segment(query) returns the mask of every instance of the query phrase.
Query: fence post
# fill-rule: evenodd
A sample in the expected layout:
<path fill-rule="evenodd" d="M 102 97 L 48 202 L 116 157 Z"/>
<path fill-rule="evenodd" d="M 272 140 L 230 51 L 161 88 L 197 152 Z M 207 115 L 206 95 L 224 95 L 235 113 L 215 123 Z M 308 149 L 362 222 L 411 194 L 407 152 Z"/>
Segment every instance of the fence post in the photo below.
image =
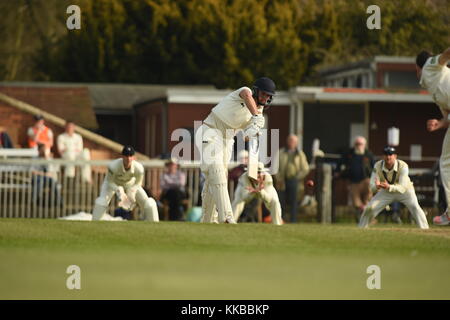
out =
<path fill-rule="evenodd" d="M 318 211 L 317 220 L 323 224 L 327 224 L 332 223 L 332 168 L 331 164 L 325 163 L 318 159 L 316 167 L 317 168 L 316 172 L 317 190 Z"/>

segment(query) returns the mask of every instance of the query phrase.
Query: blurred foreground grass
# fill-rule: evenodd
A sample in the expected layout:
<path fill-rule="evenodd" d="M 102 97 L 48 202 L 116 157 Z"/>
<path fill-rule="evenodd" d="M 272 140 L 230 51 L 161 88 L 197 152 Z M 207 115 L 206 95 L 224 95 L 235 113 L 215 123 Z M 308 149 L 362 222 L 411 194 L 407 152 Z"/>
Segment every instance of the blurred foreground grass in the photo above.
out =
<path fill-rule="evenodd" d="M 445 227 L 420 230 L 412 226 L 377 225 L 370 229 L 360 230 L 354 225 L 321 225 L 313 223 L 277 226 L 265 224 L 213 225 L 182 222 L 151 223 L 134 221 L 118 222 L 82 222 L 32 219 L 0 219 L 0 299 L 251 299 L 450 299 L 450 228 Z M 81 269 L 81 290 L 69 290 L 66 286 L 67 275 L 66 270 L 69 265 L 78 265 Z M 371 265 L 378 265 L 381 269 L 381 290 L 368 290 L 366 268 Z"/>

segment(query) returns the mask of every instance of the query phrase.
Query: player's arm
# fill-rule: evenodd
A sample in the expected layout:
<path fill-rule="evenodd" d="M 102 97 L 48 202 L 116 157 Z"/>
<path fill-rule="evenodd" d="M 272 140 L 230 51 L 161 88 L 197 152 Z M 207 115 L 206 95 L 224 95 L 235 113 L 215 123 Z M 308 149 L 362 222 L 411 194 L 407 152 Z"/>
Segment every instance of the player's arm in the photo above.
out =
<path fill-rule="evenodd" d="M 116 191 L 120 188 L 119 187 L 114 181 L 114 172 L 112 166 L 113 165 L 109 165 L 108 167 L 108 171 L 105 177 L 105 181 L 110 187 L 112 189 L 115 191 Z"/>
<path fill-rule="evenodd" d="M 439 120 L 437 119 L 431 119 L 427 121 L 427 130 L 431 132 L 441 129 L 443 129 L 448 128 L 450 124 L 449 113 L 449 112 L 440 107 L 441 112 L 443 116 L 443 118 Z"/>
<path fill-rule="evenodd" d="M 407 167 L 404 168 L 400 170 L 399 171 L 399 182 L 395 184 L 389 185 L 388 191 L 391 192 L 395 192 L 404 193 L 408 187 L 408 185 L 410 181 L 408 177 L 409 171 Z"/>
<path fill-rule="evenodd" d="M 450 60 L 450 47 L 449 47 L 439 56 L 438 63 L 442 66 L 446 66 L 447 64 Z"/>
<path fill-rule="evenodd" d="M 255 115 L 259 113 L 257 106 L 253 98 L 251 91 L 246 89 L 243 89 L 239 94 L 239 96 L 243 99 L 246 106 L 252 115 Z"/>
<path fill-rule="evenodd" d="M 144 174 L 144 168 L 142 167 L 136 167 L 135 170 L 134 180 L 129 188 L 130 194 L 134 194 L 137 190 L 140 186 L 141 188 L 143 184 Z"/>
<path fill-rule="evenodd" d="M 264 185 L 264 186 L 260 192 L 262 200 L 268 202 L 270 202 L 272 199 L 272 194 L 273 194 L 271 189 L 274 189 L 273 185 L 273 181 L 271 176 L 269 175 L 271 174 L 265 174 L 264 177 L 265 177 L 263 181 Z"/>
<path fill-rule="evenodd" d="M 370 189 L 373 191 L 371 192 L 376 192 L 379 188 L 379 184 L 380 184 L 379 180 L 375 167 L 374 168 L 372 171 L 370 179 Z"/>

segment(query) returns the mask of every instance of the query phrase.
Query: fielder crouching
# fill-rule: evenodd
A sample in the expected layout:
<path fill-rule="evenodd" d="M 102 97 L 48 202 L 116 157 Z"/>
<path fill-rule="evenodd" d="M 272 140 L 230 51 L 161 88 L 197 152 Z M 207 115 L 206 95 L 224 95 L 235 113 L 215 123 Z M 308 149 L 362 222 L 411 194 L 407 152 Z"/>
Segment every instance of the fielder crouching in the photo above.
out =
<path fill-rule="evenodd" d="M 378 161 L 375 165 L 371 175 L 370 184 L 372 191 L 378 191 L 365 208 L 360 219 L 359 227 L 364 228 L 368 227 L 371 219 L 376 217 L 386 206 L 393 202 L 401 202 L 406 206 L 414 218 L 420 229 L 430 229 L 425 214 L 418 202 L 413 185 L 408 175 L 409 170 L 407 164 L 403 161 L 397 159 L 397 154 L 395 148 L 389 146 L 384 149 L 384 160 Z"/>
<path fill-rule="evenodd" d="M 272 224 L 279 225 L 283 224 L 281 213 L 281 207 L 277 192 L 273 185 L 273 179 L 261 161 L 258 165 L 258 180 L 256 181 L 249 177 L 246 171 L 239 179 L 238 185 L 235 192 L 235 197 L 232 204 L 235 222 L 236 220 L 237 222 L 241 214 L 244 209 L 245 205 L 255 197 L 261 197 L 271 214 Z"/>
<path fill-rule="evenodd" d="M 139 162 L 135 161 L 135 150 L 130 146 L 124 146 L 122 153 L 122 157 L 111 162 L 108 167 L 108 171 L 102 185 L 100 195 L 95 201 L 95 205 L 93 211 L 93 220 L 100 220 L 107 210 L 110 202 L 114 194 L 117 194 L 121 203 L 130 209 L 136 202 L 139 207 L 140 211 L 143 215 L 143 219 L 149 221 L 158 222 L 159 218 L 156 203 L 154 199 L 148 197 L 142 186 L 144 175 L 144 167 Z"/>

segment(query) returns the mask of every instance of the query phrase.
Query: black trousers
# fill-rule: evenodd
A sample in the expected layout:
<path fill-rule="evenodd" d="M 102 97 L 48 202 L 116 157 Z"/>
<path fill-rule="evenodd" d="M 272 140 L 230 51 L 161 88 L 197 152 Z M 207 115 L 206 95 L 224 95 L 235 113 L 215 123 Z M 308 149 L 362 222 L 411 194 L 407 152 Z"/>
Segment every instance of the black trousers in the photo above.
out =
<path fill-rule="evenodd" d="M 169 206 L 169 220 L 176 221 L 182 220 L 183 216 L 182 200 L 186 199 L 186 194 L 184 191 L 177 188 L 173 188 L 165 191 L 163 193 L 161 197 L 161 201 L 167 200 L 166 201 L 168 202 Z"/>

